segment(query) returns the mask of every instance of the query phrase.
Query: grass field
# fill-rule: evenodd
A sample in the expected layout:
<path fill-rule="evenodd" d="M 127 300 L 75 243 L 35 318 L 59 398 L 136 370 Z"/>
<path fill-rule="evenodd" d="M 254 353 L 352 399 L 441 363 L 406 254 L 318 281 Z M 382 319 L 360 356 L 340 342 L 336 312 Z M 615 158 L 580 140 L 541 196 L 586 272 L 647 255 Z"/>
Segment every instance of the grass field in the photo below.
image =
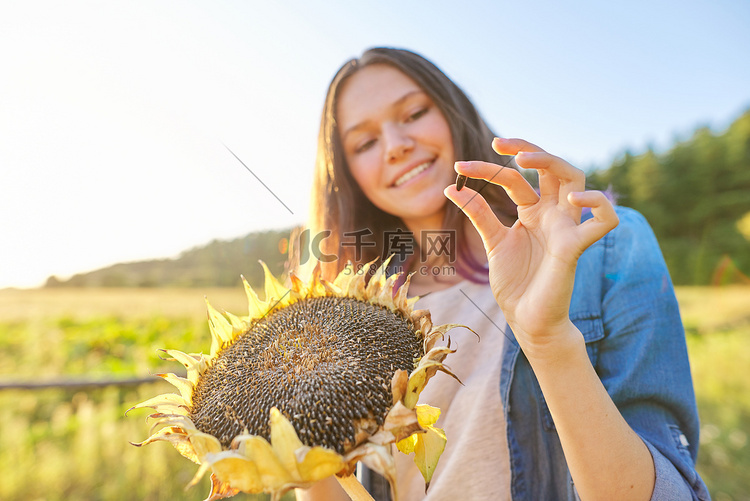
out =
<path fill-rule="evenodd" d="M 144 439 L 148 433 L 145 410 L 134 411 L 125 418 L 124 411 L 135 403 L 173 388 L 161 382 L 129 388 L 109 387 L 85 392 L 59 389 L 0 391 L 0 500 L 132 500 L 203 499 L 208 491 L 207 479 L 188 491 L 182 490 L 198 469 L 163 442 L 139 449 L 127 443 Z M 110 289 L 0 290 L 0 382 L 51 380 L 58 377 L 123 378 L 181 369 L 180 365 L 159 360 L 157 349 L 176 348 L 186 351 L 205 351 L 209 344 L 203 296 L 208 296 L 214 306 L 242 314 L 247 306 L 241 287 L 230 289 Z M 750 381 L 750 288 L 678 288 L 702 422 L 701 446 L 698 467 L 716 500 L 750 500 Z M 266 499 L 262 496 L 239 496 L 234 499 Z"/>

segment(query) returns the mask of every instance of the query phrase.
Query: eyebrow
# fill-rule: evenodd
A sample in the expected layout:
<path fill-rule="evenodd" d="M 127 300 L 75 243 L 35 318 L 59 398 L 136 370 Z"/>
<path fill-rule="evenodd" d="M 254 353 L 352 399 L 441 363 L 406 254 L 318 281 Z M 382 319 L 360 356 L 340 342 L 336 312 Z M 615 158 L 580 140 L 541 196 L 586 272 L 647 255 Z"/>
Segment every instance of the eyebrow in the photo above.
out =
<path fill-rule="evenodd" d="M 408 92 L 390 104 L 391 108 L 397 107 L 407 100 L 413 96 L 417 94 L 426 94 L 422 89 L 416 89 Z M 350 127 L 345 131 L 341 135 L 342 142 L 349 133 L 361 128 L 367 124 L 370 120 L 366 120 Z"/>

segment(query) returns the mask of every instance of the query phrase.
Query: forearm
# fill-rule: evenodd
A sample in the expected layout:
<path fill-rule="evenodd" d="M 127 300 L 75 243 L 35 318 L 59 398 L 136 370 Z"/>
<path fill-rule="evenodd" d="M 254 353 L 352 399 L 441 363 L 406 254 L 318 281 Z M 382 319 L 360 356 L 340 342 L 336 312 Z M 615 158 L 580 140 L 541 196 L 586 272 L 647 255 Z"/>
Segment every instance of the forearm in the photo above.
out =
<path fill-rule="evenodd" d="M 570 323 L 570 331 L 559 335 L 565 342 L 555 346 L 532 350 L 532 356 L 527 355 L 538 380 L 556 427 L 571 475 L 582 500 L 647 500 L 651 497 L 655 480 L 655 471 L 652 457 L 647 447 L 624 419 L 605 389 L 589 360 L 581 333 Z"/>

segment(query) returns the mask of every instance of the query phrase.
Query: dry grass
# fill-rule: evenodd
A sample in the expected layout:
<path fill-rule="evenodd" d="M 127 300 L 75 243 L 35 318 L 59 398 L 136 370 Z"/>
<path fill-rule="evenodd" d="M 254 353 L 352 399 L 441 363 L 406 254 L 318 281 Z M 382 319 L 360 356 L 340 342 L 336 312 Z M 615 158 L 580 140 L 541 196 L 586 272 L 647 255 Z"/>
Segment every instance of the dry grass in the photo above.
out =
<path fill-rule="evenodd" d="M 206 319 L 204 296 L 216 307 L 235 313 L 245 313 L 247 309 L 247 301 L 242 286 L 236 288 L 210 288 L 202 289 L 168 288 L 164 289 L 154 288 L 137 289 L 131 288 L 111 288 L 5 289 L 0 289 L 0 322 L 13 322 L 65 317 L 76 319 L 85 319 L 101 317 L 143 318 L 157 316 L 176 318 Z"/>
<path fill-rule="evenodd" d="M 676 294 L 679 302 L 684 324 L 689 331 L 695 329 L 697 333 L 705 333 L 743 327 L 750 327 L 750 286 L 724 286 L 722 287 L 677 287 Z"/>
<path fill-rule="evenodd" d="M 48 500 L 203 499 L 208 488 L 205 482 L 185 494 L 183 488 L 197 468 L 181 457 L 168 445 L 161 443 L 138 449 L 127 443 L 144 439 L 148 433 L 144 409 L 124 418 L 125 408 L 172 387 L 147 386 L 131 390 L 111 388 L 83 393 L 58 390 L 0 392 L 0 500 Z M 41 378 L 61 376 L 140 376 L 159 371 L 178 371 L 182 367 L 158 359 L 156 348 L 175 348 L 190 351 L 206 350 L 210 344 L 203 297 L 207 296 L 215 307 L 243 315 L 247 310 L 244 290 L 240 287 L 224 289 L 80 289 L 0 290 L 0 378 Z M 717 501 L 750 500 L 750 381 L 747 370 L 750 365 L 750 287 L 685 287 L 676 289 L 685 325 L 702 425 L 701 450 L 697 466 Z"/>

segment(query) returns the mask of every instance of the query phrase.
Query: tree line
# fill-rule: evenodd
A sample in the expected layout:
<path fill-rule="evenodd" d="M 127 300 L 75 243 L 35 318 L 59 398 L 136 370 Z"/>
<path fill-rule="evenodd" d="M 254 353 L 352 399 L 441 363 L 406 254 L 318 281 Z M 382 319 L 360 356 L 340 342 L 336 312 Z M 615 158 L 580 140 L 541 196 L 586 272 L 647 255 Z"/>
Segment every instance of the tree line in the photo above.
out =
<path fill-rule="evenodd" d="M 61 280 L 54 276 L 48 278 L 45 287 L 182 287 L 239 286 L 241 282 L 241 273 L 253 287 L 262 287 L 264 280 L 263 270 L 258 261 L 262 260 L 277 277 L 283 272 L 286 260 L 286 244 L 290 229 L 253 232 L 243 237 L 231 240 L 215 240 L 206 245 L 193 248 L 183 252 L 177 258 L 121 263 L 90 272 L 77 274 L 66 280 Z"/>
<path fill-rule="evenodd" d="M 618 204 L 631 207 L 639 211 L 648 219 L 658 239 L 674 282 L 681 285 L 719 284 L 729 282 L 747 282 L 750 274 L 750 110 L 747 110 L 725 130 L 717 133 L 706 127 L 700 127 L 686 140 L 678 141 L 666 152 L 656 152 L 651 146 L 638 155 L 627 151 L 613 162 L 609 168 L 590 173 L 587 182 L 596 189 L 611 189 L 617 198 Z"/>

